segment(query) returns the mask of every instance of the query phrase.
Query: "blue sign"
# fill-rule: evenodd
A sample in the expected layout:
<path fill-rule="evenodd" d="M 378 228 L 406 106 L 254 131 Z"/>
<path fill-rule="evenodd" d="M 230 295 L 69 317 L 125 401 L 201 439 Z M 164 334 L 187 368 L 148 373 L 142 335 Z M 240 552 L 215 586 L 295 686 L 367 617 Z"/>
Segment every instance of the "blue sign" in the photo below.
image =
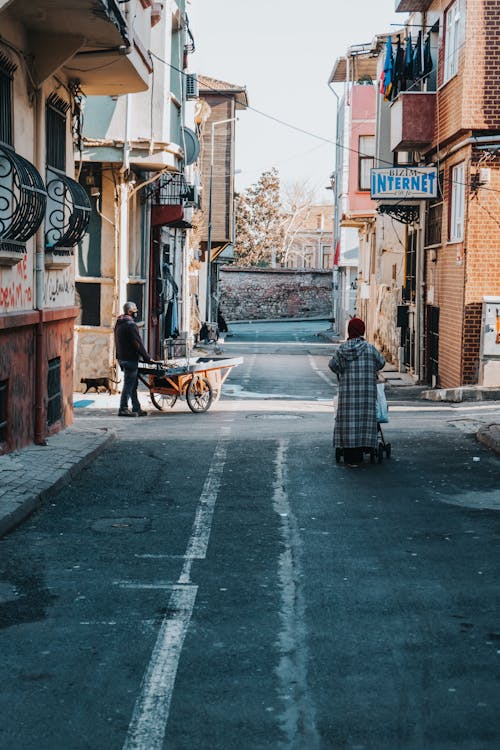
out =
<path fill-rule="evenodd" d="M 371 198 L 376 200 L 387 199 L 425 199 L 437 197 L 437 167 L 395 167 L 393 168 L 371 169 Z"/>

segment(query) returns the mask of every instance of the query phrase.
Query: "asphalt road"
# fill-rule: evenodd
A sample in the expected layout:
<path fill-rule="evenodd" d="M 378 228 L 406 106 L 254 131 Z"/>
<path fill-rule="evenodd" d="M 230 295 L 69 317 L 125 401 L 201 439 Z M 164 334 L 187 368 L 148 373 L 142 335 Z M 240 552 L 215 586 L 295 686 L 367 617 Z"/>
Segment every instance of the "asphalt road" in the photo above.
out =
<path fill-rule="evenodd" d="M 166 414 L 153 410 L 147 418 L 125 420 L 96 404 L 77 419 L 114 426 L 118 437 L 109 449 L 19 528 L 0 541 L 0 750 L 161 750 L 257 750 L 261 748 L 309 750 L 492 750 L 500 747 L 500 639 L 499 604 L 500 458 L 474 440 L 476 425 L 500 418 L 500 404 L 446 406 L 417 400 L 417 389 L 388 388 L 392 420 L 383 430 L 392 447 L 392 459 L 353 470 L 335 462 L 332 452 L 334 380 L 326 365 L 333 346 L 313 335 L 327 324 L 239 324 L 223 347 L 228 356 L 244 356 L 244 363 L 232 372 L 220 401 L 205 414 L 193 415 L 182 401 Z"/>

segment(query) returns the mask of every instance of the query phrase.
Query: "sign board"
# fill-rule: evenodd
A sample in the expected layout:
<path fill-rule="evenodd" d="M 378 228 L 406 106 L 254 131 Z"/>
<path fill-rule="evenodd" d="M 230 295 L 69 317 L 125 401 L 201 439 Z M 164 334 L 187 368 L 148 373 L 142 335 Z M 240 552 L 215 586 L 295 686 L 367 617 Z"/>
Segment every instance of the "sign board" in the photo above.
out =
<path fill-rule="evenodd" d="M 483 297 L 483 303 L 482 352 L 483 358 L 492 356 L 496 357 L 500 357 L 500 297 Z"/>
<path fill-rule="evenodd" d="M 375 200 L 388 199 L 399 199 L 403 198 L 414 200 L 429 199 L 437 196 L 437 167 L 395 167 L 393 168 L 371 169 L 371 198 Z"/>

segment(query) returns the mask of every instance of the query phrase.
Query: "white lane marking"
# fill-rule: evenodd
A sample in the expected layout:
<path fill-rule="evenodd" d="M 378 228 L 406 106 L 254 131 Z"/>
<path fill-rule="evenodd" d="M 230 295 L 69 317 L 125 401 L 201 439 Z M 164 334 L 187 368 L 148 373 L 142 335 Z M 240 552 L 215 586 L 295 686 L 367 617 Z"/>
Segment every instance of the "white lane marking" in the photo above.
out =
<path fill-rule="evenodd" d="M 149 664 L 141 685 L 140 694 L 136 702 L 123 750 L 161 750 L 163 743 L 176 674 L 181 653 L 188 626 L 192 615 L 198 586 L 185 586 L 177 588 L 173 593 L 168 604 L 171 615 L 163 620 Z"/>
<path fill-rule="evenodd" d="M 194 559 L 205 559 L 215 506 L 219 491 L 226 458 L 227 450 L 225 443 L 220 442 L 216 447 L 212 461 L 198 505 L 191 534 L 186 551 L 184 564 L 178 583 L 189 583 L 192 564 Z M 229 428 L 225 428 L 222 432 L 227 435 Z"/>
<path fill-rule="evenodd" d="M 148 667 L 143 678 L 123 748 L 123 750 L 162 750 L 177 670 L 182 648 L 193 610 L 198 587 L 189 583 L 191 568 L 194 559 L 203 559 L 206 555 L 215 505 L 221 483 L 227 451 L 225 443 L 230 432 L 230 426 L 224 426 L 221 431 L 221 440 L 216 447 L 198 504 L 190 537 L 188 541 L 182 570 L 177 583 L 167 585 L 173 589 L 168 606 L 168 614 L 163 619 Z"/>
<path fill-rule="evenodd" d="M 308 354 L 309 362 L 311 367 L 315 373 L 332 387 L 335 385 L 331 377 L 328 376 L 324 371 L 320 370 L 316 364 L 312 355 Z"/>
<path fill-rule="evenodd" d="M 161 582 L 161 581 L 153 583 L 138 582 L 128 581 L 114 581 L 113 585 L 119 586 L 120 588 L 129 589 L 158 589 L 175 590 L 182 587 L 178 583 L 168 582 Z"/>
<path fill-rule="evenodd" d="M 299 528 L 288 498 L 286 468 L 288 441 L 280 439 L 276 455 L 273 500 L 273 508 L 280 517 L 281 534 L 284 548 L 279 557 L 278 574 L 281 590 L 281 607 L 280 611 L 281 629 L 279 636 L 280 661 L 276 670 L 280 684 L 280 693 L 284 708 L 280 717 L 282 729 L 287 739 L 286 747 L 306 747 L 310 750 L 315 750 L 321 746 L 316 724 L 316 712 L 307 681 L 308 653 L 307 644 L 306 611 L 303 588 L 302 545 Z"/>

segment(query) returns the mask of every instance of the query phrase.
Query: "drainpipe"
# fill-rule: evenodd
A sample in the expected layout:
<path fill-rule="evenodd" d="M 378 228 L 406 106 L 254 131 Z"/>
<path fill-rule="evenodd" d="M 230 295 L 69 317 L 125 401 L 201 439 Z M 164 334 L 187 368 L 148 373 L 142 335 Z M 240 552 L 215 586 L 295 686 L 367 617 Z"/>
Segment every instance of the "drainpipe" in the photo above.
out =
<path fill-rule="evenodd" d="M 339 180 L 339 167 L 337 161 L 339 154 L 339 113 L 340 97 L 332 86 L 332 82 L 328 81 L 328 87 L 336 99 L 336 112 L 335 116 L 336 128 L 335 157 L 335 164 L 334 181 L 332 186 L 334 215 L 333 238 L 333 261 L 335 258 L 337 244 L 338 242 L 340 247 L 340 221 L 339 216 L 340 208 L 338 202 L 338 198 L 340 194 L 338 190 Z M 339 298 L 339 275 L 338 266 L 333 265 L 332 276 L 332 320 L 331 327 L 335 332 L 339 333 L 339 313 L 340 309 Z"/>
<path fill-rule="evenodd" d="M 415 372 L 418 373 L 418 382 L 422 383 L 424 380 L 424 362 L 423 353 L 425 349 L 425 308 L 426 286 L 426 279 L 425 248 L 424 250 L 425 240 L 424 236 L 425 230 L 425 218 L 422 222 L 422 216 L 425 217 L 426 204 L 423 200 L 420 205 L 417 253 L 416 282 L 421 294 L 416 293 L 416 301 L 417 305 L 416 316 L 416 321 L 417 329 L 415 338 L 418 343 L 416 350 Z"/>
<path fill-rule="evenodd" d="M 120 312 L 126 299 L 126 283 L 128 276 L 128 251 L 129 229 L 128 225 L 129 217 L 129 186 L 127 180 L 130 167 L 130 130 L 131 108 L 130 94 L 125 95 L 125 127 L 123 149 L 122 165 L 120 169 L 120 182 L 117 188 L 119 223 L 119 232 L 118 255 L 119 264 L 117 270 L 118 280 L 118 312 Z"/>
<path fill-rule="evenodd" d="M 35 334 L 35 352 L 34 373 L 35 383 L 34 426 L 35 430 L 34 441 L 36 445 L 46 445 L 45 394 L 46 371 L 44 365 L 46 357 L 43 321 L 44 295 L 44 273 L 45 221 L 42 222 L 35 236 L 35 308 L 38 312 Z M 34 119 L 35 133 L 35 160 L 38 171 L 43 175 L 45 171 L 45 148 L 44 137 L 45 133 L 44 122 L 43 90 L 39 88 L 36 92 L 35 101 L 35 115 Z"/>

